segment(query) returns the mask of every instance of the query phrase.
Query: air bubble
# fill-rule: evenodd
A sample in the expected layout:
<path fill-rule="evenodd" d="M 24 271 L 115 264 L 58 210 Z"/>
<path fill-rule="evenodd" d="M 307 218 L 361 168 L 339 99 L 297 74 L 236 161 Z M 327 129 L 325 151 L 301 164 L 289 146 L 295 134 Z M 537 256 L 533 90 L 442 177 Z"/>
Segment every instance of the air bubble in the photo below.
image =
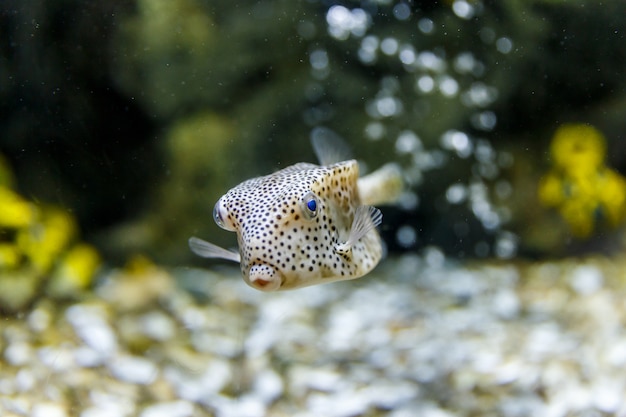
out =
<path fill-rule="evenodd" d="M 329 63 L 328 56 L 326 51 L 322 49 L 317 49 L 310 53 L 309 57 L 310 63 L 313 69 L 318 70 L 323 70 L 327 68 Z"/>
<path fill-rule="evenodd" d="M 423 18 L 418 21 L 418 28 L 422 33 L 427 34 L 431 34 L 434 30 L 434 23 L 431 19 L 427 18 Z"/>
<path fill-rule="evenodd" d="M 418 78 L 416 84 L 416 89 L 420 92 L 425 93 L 429 93 L 433 91 L 435 84 L 434 80 L 431 76 L 425 75 Z"/>
<path fill-rule="evenodd" d="M 373 140 L 380 140 L 386 134 L 386 130 L 383 124 L 379 122 L 372 122 L 367 125 L 365 129 L 365 134 L 368 139 Z"/>
<path fill-rule="evenodd" d="M 399 245 L 405 248 L 409 248 L 415 245 L 417 238 L 417 234 L 415 230 L 412 226 L 407 225 L 403 225 L 397 230 L 396 235 L 396 239 Z"/>
<path fill-rule="evenodd" d="M 457 204 L 461 203 L 466 200 L 468 193 L 467 186 L 460 184 L 454 184 L 449 187 L 446 192 L 446 199 L 452 204 Z"/>
<path fill-rule="evenodd" d="M 405 3 L 399 3 L 394 6 L 393 10 L 393 14 L 395 18 L 401 21 L 404 21 L 410 18 L 411 12 L 409 5 Z"/>
<path fill-rule="evenodd" d="M 399 56 L 400 60 L 403 64 L 408 66 L 413 65 L 416 61 L 416 54 L 414 50 L 411 46 L 404 46 L 400 51 Z"/>
<path fill-rule="evenodd" d="M 495 244 L 495 251 L 496 255 L 500 258 L 507 259 L 512 258 L 517 253 L 518 240 L 517 236 L 510 232 L 501 232 L 498 237 Z"/>
<path fill-rule="evenodd" d="M 457 93 L 459 89 L 458 82 L 453 78 L 449 76 L 442 76 L 439 82 L 439 89 L 444 96 L 449 97 L 454 97 Z"/>
<path fill-rule="evenodd" d="M 502 37 L 496 40 L 496 48 L 500 53 L 507 54 L 511 51 L 513 47 L 513 43 L 512 40 L 506 37 Z"/>
<path fill-rule="evenodd" d="M 457 0 L 453 2 L 452 8 L 453 12 L 459 17 L 466 20 L 471 18 L 474 14 L 474 7 L 465 0 Z"/>
<path fill-rule="evenodd" d="M 395 146 L 397 152 L 401 154 L 413 153 L 414 152 L 422 147 L 421 142 L 419 138 L 414 132 L 408 130 L 400 133 L 396 141 Z"/>
<path fill-rule="evenodd" d="M 385 38 L 381 43 L 380 47 L 382 52 L 387 55 L 391 55 L 395 54 L 398 50 L 398 43 L 396 39 L 392 38 Z"/>
<path fill-rule="evenodd" d="M 490 131 L 494 129 L 497 123 L 497 118 L 496 114 L 492 111 L 485 111 L 473 115 L 469 118 L 472 124 L 475 128 L 485 131 Z"/>
<path fill-rule="evenodd" d="M 400 196 L 397 202 L 398 207 L 406 211 L 410 211 L 414 210 L 418 207 L 419 203 L 419 199 L 418 195 L 412 192 L 403 192 Z"/>

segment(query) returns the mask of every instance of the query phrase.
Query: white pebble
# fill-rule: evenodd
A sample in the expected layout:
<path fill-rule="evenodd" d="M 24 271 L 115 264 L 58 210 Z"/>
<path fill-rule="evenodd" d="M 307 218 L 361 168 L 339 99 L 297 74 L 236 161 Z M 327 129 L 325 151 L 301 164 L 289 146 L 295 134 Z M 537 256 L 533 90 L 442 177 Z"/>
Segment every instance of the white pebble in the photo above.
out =
<path fill-rule="evenodd" d="M 35 376 L 32 370 L 24 368 L 19 370 L 15 378 L 15 384 L 17 389 L 22 392 L 27 392 L 34 388 L 37 381 Z"/>
<path fill-rule="evenodd" d="M 364 324 L 362 313 L 354 310 L 343 304 L 339 304 L 335 309 L 330 316 L 323 342 L 327 350 L 331 352 L 336 351 L 348 351 L 354 348 L 354 340 L 358 339 L 358 335 L 361 331 Z"/>
<path fill-rule="evenodd" d="M 226 357 L 231 358 L 240 354 L 243 346 L 242 341 L 231 336 L 218 334 L 214 331 L 204 331 L 198 330 L 191 334 L 191 342 L 195 350 L 199 352 L 205 353 L 209 352 L 221 357 Z"/>
<path fill-rule="evenodd" d="M 187 307 L 182 313 L 181 317 L 183 324 L 186 329 L 193 330 L 205 327 L 210 320 L 209 320 L 205 311 L 199 308 L 193 307 Z"/>
<path fill-rule="evenodd" d="M 215 409 L 215 413 L 216 417 L 263 417 L 267 415 L 267 408 L 260 399 L 249 395 L 245 395 L 234 399 L 220 395 L 210 397 L 203 402 L 210 407 Z"/>
<path fill-rule="evenodd" d="M 425 405 L 413 406 L 409 408 L 404 408 L 390 414 L 390 417 L 410 417 L 414 416 L 425 417 L 453 417 L 457 415 L 442 409 L 432 404 L 427 404 Z"/>
<path fill-rule="evenodd" d="M 340 384 L 342 377 L 338 372 L 331 370 L 310 368 L 302 366 L 294 366 L 291 370 L 288 386 L 294 395 L 299 396 L 303 395 L 308 389 L 312 389 L 320 391 L 334 391 Z"/>
<path fill-rule="evenodd" d="M 141 320 L 142 328 L 145 335 L 157 341 L 165 341 L 170 339 L 175 335 L 176 327 L 172 319 L 163 313 L 159 312 L 150 312 L 142 317 Z"/>
<path fill-rule="evenodd" d="M 363 414 L 369 409 L 369 398 L 362 392 L 357 392 L 349 390 L 344 390 L 336 394 L 328 395 L 319 393 L 310 395 L 307 402 L 307 406 L 316 415 L 328 417 L 350 417 Z"/>
<path fill-rule="evenodd" d="M 387 409 L 394 409 L 416 398 L 419 392 L 419 388 L 415 384 L 398 382 L 400 383 L 385 383 L 373 385 L 364 390 L 364 395 L 369 399 L 370 403 L 375 405 L 380 408 Z"/>
<path fill-rule="evenodd" d="M 518 316 L 520 309 L 520 301 L 517 295 L 514 291 L 507 289 L 500 289 L 493 297 L 493 305 L 492 303 L 493 312 L 501 318 L 510 320 L 515 318 Z"/>
<path fill-rule="evenodd" d="M 52 347 L 46 346 L 38 350 L 38 356 L 42 364 L 43 364 L 55 372 L 66 372 L 75 367 L 74 356 L 70 351 L 61 347 Z"/>
<path fill-rule="evenodd" d="M 52 403 L 42 403 L 38 404 L 35 404 L 32 408 L 30 416 L 33 417 L 64 417 L 68 415 L 65 409 L 60 405 Z"/>
<path fill-rule="evenodd" d="M 112 329 L 107 325 L 103 323 L 95 323 L 91 325 L 82 326 L 76 329 L 78 336 L 91 348 L 105 357 L 109 357 L 117 351 L 117 342 L 116 337 Z"/>
<path fill-rule="evenodd" d="M 4 353 L 5 360 L 10 364 L 14 366 L 21 366 L 25 365 L 31 361 L 34 355 L 33 354 L 32 348 L 28 343 L 24 342 L 16 342 L 9 344 Z"/>
<path fill-rule="evenodd" d="M 80 346 L 73 351 L 74 359 L 79 366 L 84 367 L 94 367 L 99 366 L 105 361 L 102 355 L 91 348 L 87 346 Z"/>
<path fill-rule="evenodd" d="M 81 413 L 81 417 L 127 417 L 132 415 L 136 415 L 136 400 L 132 396 L 124 395 L 122 392 L 116 393 L 104 391 L 97 389 L 91 389 L 89 397 L 93 406 L 85 410 Z M 109 383 L 107 388 L 113 391 L 119 391 L 119 385 Z"/>
<path fill-rule="evenodd" d="M 623 402 L 623 390 L 624 386 L 621 380 L 612 380 L 604 379 L 606 380 L 601 380 L 594 385 L 592 392 L 592 400 L 595 407 L 604 413 L 611 414 L 615 414 Z"/>
<path fill-rule="evenodd" d="M 194 412 L 194 406 L 188 401 L 179 400 L 170 402 L 156 404 L 147 407 L 141 412 L 140 417 L 185 417 L 192 416 Z"/>
<path fill-rule="evenodd" d="M 623 338 L 619 340 L 606 347 L 608 351 L 605 356 L 610 364 L 617 367 L 622 367 L 626 365 L 626 339 Z"/>
<path fill-rule="evenodd" d="M 256 396 L 263 400 L 264 404 L 269 404 L 281 395 L 283 392 L 284 385 L 282 380 L 278 373 L 270 369 L 266 369 L 257 374 L 253 387 L 253 390 Z"/>
<path fill-rule="evenodd" d="M 230 362 L 216 359 L 212 361 L 206 368 L 204 372 L 200 374 L 198 370 L 191 370 L 192 375 L 172 366 L 165 369 L 164 374 L 165 379 L 172 385 L 180 397 L 190 401 L 199 402 L 220 392 L 232 379 L 232 372 Z"/>
<path fill-rule="evenodd" d="M 37 308 L 28 315 L 28 323 L 31 329 L 36 332 L 40 332 L 48 328 L 51 319 L 48 311 L 41 308 Z"/>
<path fill-rule="evenodd" d="M 117 341 L 115 333 L 104 319 L 104 312 L 99 307 L 77 304 L 67 309 L 66 313 L 66 317 L 69 323 L 72 324 L 77 335 L 90 347 L 107 359 L 117 351 Z"/>
<path fill-rule="evenodd" d="M 16 389 L 15 382 L 13 378 L 9 377 L 7 378 L 0 378 L 0 394 L 1 396 L 5 396 L 5 398 L 15 393 Z M 0 407 L 0 411 L 2 410 Z"/>
<path fill-rule="evenodd" d="M 524 366 L 522 362 L 518 360 L 514 360 L 507 363 L 502 364 L 495 370 L 494 379 L 497 384 L 508 384 L 513 382 L 517 380 L 524 372 Z"/>
<path fill-rule="evenodd" d="M 584 410 L 589 409 L 592 404 L 592 394 L 589 389 L 574 382 L 570 384 L 564 383 L 554 397 L 551 405 L 562 406 L 562 409 L 567 411 L 567 415 L 571 415 Z"/>
<path fill-rule="evenodd" d="M 28 415 L 31 408 L 32 401 L 28 398 L 24 396 L 16 397 L 9 397 L 0 398 L 0 411 L 4 417 L 4 410 L 15 414 L 8 414 L 11 416 L 24 416 Z"/>
<path fill-rule="evenodd" d="M 383 369 L 388 367 L 392 365 L 397 356 L 395 350 L 386 346 L 378 348 L 372 350 L 369 356 L 369 363 L 373 366 L 377 368 Z"/>
<path fill-rule="evenodd" d="M 155 379 L 158 373 L 158 369 L 155 364 L 148 360 L 143 358 L 130 356 L 119 356 L 110 361 L 109 368 L 114 377 L 122 381 L 139 384 L 149 384 Z"/>
<path fill-rule="evenodd" d="M 594 293 L 602 287 L 604 281 L 602 272 L 595 266 L 589 265 L 580 265 L 573 271 L 570 283 L 572 287 L 578 294 L 587 295 Z"/>
<path fill-rule="evenodd" d="M 80 417 L 126 417 L 129 415 L 116 407 L 111 408 L 110 407 L 104 408 L 94 407 L 90 407 L 85 409 L 80 413 Z"/>

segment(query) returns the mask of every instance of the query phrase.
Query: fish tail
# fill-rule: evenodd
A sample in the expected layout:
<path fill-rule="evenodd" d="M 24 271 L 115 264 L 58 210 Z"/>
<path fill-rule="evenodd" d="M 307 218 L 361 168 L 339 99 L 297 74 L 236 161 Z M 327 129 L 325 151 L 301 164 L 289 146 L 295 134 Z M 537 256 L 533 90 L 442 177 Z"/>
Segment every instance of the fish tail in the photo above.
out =
<path fill-rule="evenodd" d="M 404 189 L 404 180 L 400 166 L 396 163 L 388 163 L 377 170 L 365 176 L 359 178 L 358 183 L 359 196 L 363 205 L 381 205 L 392 204 L 397 202 Z"/>

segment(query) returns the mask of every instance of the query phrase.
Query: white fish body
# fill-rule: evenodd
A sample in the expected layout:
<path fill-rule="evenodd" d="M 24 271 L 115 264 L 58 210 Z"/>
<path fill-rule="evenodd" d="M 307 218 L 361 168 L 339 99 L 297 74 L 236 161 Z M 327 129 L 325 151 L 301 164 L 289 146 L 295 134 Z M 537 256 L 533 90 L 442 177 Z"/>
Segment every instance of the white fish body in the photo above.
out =
<path fill-rule="evenodd" d="M 382 213 L 370 204 L 390 202 L 398 196 L 402 189 L 400 169 L 390 164 L 359 180 L 359 165 L 354 159 L 331 161 L 345 157 L 328 140 L 313 137 L 313 144 L 322 165 L 298 163 L 269 175 L 250 179 L 233 188 L 218 200 L 214 209 L 214 219 L 219 226 L 237 234 L 239 254 L 194 237 L 188 240 L 192 251 L 202 257 L 219 258 L 239 262 L 244 279 L 251 287 L 264 291 L 284 290 L 324 283 L 358 278 L 370 272 L 382 258 L 382 244 L 376 228 L 382 221 Z"/>

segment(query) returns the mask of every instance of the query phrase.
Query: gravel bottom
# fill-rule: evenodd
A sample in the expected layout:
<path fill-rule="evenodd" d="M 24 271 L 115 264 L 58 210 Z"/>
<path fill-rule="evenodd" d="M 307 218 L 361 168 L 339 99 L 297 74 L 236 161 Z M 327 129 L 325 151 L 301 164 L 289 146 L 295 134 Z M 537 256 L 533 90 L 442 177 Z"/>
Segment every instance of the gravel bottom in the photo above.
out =
<path fill-rule="evenodd" d="M 289 292 L 265 294 L 246 287 L 237 270 L 206 271 L 184 268 L 167 271 L 153 266 L 140 272 L 110 271 L 91 296 L 66 304 L 43 299 L 20 317 L 0 318 L 0 416 L 63 417 L 176 417 L 199 416 L 236 417 L 286 416 L 293 417 L 417 416 L 430 417 L 467 416 L 626 416 L 626 264 L 624 260 L 592 258 L 545 263 L 480 263 L 459 265 L 449 262 L 435 249 L 421 257 L 411 256 L 386 260 L 373 274 L 356 281 L 318 286 Z"/>

